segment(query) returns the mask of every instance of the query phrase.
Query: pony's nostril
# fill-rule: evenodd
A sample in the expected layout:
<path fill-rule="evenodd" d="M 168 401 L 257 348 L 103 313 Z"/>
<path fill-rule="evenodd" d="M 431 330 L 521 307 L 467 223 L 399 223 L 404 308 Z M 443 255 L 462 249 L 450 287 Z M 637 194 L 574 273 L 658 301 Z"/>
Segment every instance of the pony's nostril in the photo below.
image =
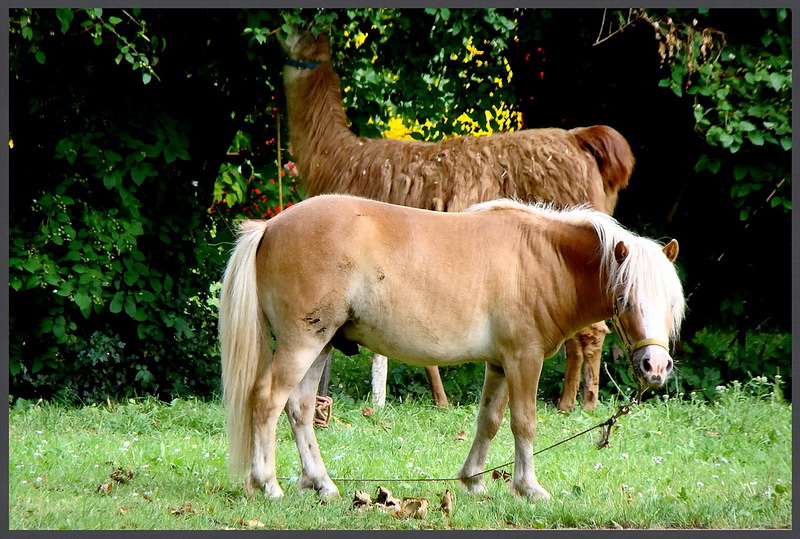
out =
<path fill-rule="evenodd" d="M 643 359 L 642 364 L 643 370 L 648 373 L 651 369 L 650 359 L 647 357 Z"/>

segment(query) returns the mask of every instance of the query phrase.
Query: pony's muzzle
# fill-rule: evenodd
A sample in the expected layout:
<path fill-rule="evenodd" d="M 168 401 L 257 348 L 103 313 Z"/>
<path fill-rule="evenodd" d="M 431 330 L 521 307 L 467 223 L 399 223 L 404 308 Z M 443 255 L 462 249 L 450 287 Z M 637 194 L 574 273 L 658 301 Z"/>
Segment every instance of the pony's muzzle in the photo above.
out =
<path fill-rule="evenodd" d="M 638 350 L 634 353 L 633 362 L 636 377 L 642 382 L 650 387 L 657 388 L 663 386 L 666 382 L 673 368 L 673 361 L 669 354 L 665 349 L 658 345 L 648 345 Z"/>

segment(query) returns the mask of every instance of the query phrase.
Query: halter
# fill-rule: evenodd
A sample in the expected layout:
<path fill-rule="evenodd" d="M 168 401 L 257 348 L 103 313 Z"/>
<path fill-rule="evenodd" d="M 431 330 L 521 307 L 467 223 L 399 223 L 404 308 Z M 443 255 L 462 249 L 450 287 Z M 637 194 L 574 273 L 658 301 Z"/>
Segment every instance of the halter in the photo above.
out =
<path fill-rule="evenodd" d="M 669 352 L 669 344 L 663 340 L 652 338 L 646 338 L 638 341 L 632 344 L 620 321 L 619 315 L 620 311 L 618 299 L 615 298 L 614 303 L 614 309 L 612 319 L 612 326 L 621 339 L 631 361 L 634 352 L 648 345 L 656 345 L 661 347 Z"/>
<path fill-rule="evenodd" d="M 323 62 L 307 62 L 293 59 L 287 57 L 285 60 L 285 65 L 288 65 L 292 67 L 303 69 L 312 69 L 316 67 Z"/>

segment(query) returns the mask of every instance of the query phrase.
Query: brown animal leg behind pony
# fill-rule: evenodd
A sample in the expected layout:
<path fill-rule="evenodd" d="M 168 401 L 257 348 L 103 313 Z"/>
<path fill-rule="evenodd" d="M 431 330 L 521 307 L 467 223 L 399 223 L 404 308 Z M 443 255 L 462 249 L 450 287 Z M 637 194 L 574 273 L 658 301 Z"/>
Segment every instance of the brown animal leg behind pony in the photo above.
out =
<path fill-rule="evenodd" d="M 294 157 L 308 196 L 330 193 L 349 194 L 396 204 L 440 211 L 459 212 L 473 204 L 504 197 L 512 197 L 525 201 L 552 202 L 561 207 L 583 204 L 612 215 L 620 190 L 627 186 L 635 161 L 627 141 L 613 128 L 601 125 L 567 130 L 554 128 L 532 129 L 481 137 L 457 137 L 438 142 L 407 141 L 358 137 L 350 131 L 341 96 L 340 82 L 332 66 L 328 39 L 323 34 L 316 38 L 307 32 L 289 34 L 281 43 L 289 58 L 283 72 L 290 136 Z M 594 349 L 603 342 L 607 329 L 603 323 L 582 330 L 583 340 L 592 343 L 586 350 L 577 336 L 567 351 L 568 372 L 578 377 L 582 361 L 591 361 L 589 372 L 599 373 L 599 353 Z M 430 366 L 428 371 L 437 405 L 446 405 L 446 398 L 436 366 Z M 571 389 L 563 393 L 559 409 L 572 410 L 578 383 L 575 379 L 567 384 Z M 585 391 L 585 408 L 595 408 L 596 390 Z"/>

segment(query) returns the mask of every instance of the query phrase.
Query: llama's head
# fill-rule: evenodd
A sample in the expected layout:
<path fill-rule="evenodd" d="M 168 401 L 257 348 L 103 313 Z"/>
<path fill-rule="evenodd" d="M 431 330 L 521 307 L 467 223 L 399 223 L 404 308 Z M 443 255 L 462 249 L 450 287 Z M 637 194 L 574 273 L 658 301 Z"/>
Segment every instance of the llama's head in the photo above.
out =
<path fill-rule="evenodd" d="M 316 37 L 309 31 L 305 30 L 293 30 L 291 33 L 287 34 L 285 38 L 278 32 L 278 39 L 281 47 L 290 59 L 302 62 L 325 62 L 330 60 L 330 52 L 329 41 L 327 35 L 322 33 Z"/>

